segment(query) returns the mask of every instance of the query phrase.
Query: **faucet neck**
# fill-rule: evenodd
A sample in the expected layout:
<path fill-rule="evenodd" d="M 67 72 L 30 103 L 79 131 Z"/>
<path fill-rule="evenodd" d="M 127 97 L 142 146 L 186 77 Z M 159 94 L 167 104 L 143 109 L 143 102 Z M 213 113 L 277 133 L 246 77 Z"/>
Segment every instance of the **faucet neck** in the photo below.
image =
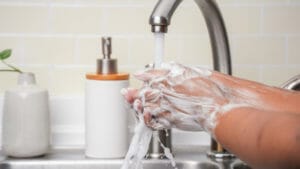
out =
<path fill-rule="evenodd" d="M 222 15 L 215 0 L 195 0 L 195 1 L 199 8 L 202 12 L 204 16 L 209 33 L 212 48 L 213 58 L 213 65 L 214 69 L 223 73 L 231 74 L 231 61 L 229 43 L 225 26 Z M 152 32 L 167 33 L 169 24 L 170 25 L 173 14 L 179 5 L 183 0 L 159 0 L 154 9 L 152 13 L 149 21 L 152 27 Z"/>
<path fill-rule="evenodd" d="M 213 64 L 214 70 L 216 70 L 226 74 L 231 74 L 231 60 L 229 44 L 227 33 L 223 19 L 223 18 L 215 0 L 195 0 L 195 1 L 199 8 L 202 12 L 204 16 L 210 37 L 210 40 L 212 48 L 213 60 Z M 167 30 L 168 26 L 171 22 L 171 18 L 174 12 L 182 0 L 159 0 L 152 13 L 150 19 L 150 23 L 152 26 L 152 32 L 167 33 L 168 29 Z M 212 147 L 212 157 L 218 157 L 221 153 L 221 157 L 232 157 L 232 155 L 227 153 L 218 143 L 213 140 Z M 217 146 L 213 146 L 216 144 Z"/>

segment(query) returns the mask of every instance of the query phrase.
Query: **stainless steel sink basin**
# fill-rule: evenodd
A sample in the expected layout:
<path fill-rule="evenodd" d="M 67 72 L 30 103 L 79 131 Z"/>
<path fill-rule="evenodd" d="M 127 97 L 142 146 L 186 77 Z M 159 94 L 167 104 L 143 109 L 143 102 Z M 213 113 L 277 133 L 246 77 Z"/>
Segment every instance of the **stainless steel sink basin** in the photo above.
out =
<path fill-rule="evenodd" d="M 22 159 L 10 158 L 6 157 L 2 155 L 0 159 L 0 169 L 120 169 L 123 159 L 96 159 L 86 158 L 84 155 L 83 150 L 75 149 L 60 149 L 58 150 L 54 150 L 46 156 L 35 158 Z M 175 148 L 174 151 L 176 163 L 178 169 L 252 169 L 237 159 L 217 160 L 213 160 L 207 157 L 206 153 L 209 149 L 209 147 L 183 147 L 179 148 Z M 145 159 L 143 162 L 143 169 L 173 169 L 172 165 L 171 165 L 169 160 L 163 159 Z"/>

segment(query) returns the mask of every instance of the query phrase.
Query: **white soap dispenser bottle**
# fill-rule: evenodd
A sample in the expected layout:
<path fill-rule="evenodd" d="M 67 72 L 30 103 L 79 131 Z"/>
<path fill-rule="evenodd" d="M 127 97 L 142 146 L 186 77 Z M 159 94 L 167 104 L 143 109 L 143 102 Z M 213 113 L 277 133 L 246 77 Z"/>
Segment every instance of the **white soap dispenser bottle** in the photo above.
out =
<path fill-rule="evenodd" d="M 86 132 L 85 141 L 86 146 L 85 153 L 87 157 L 98 158 L 120 158 L 124 157 L 128 149 L 128 123 L 127 117 L 128 113 L 126 112 L 125 103 L 120 91 L 124 88 L 128 87 L 129 83 L 128 81 L 129 77 L 129 73 L 118 73 L 117 66 L 117 60 L 111 58 L 111 37 L 104 37 L 102 40 L 102 44 L 103 58 L 97 60 L 97 73 L 86 74 L 85 104 L 85 119 L 86 125 L 85 132 Z"/>

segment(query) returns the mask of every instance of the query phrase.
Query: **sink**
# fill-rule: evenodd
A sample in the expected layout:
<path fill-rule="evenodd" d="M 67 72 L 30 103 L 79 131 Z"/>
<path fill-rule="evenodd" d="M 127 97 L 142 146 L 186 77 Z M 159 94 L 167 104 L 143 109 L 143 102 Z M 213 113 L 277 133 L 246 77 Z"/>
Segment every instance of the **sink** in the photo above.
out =
<path fill-rule="evenodd" d="M 234 165 L 233 164 L 233 169 L 251 169 L 251 167 L 250 167 L 244 163 L 238 163 Z"/>
<path fill-rule="evenodd" d="M 96 159 L 88 158 L 84 156 L 84 150 L 80 149 L 58 149 L 53 151 L 47 155 L 41 157 L 24 159 L 12 158 L 6 157 L 2 155 L 0 157 L 0 169 L 120 169 L 124 159 Z M 206 152 L 209 151 L 209 147 L 196 146 L 182 147 L 174 148 L 174 152 L 176 164 L 178 169 L 252 169 L 238 159 L 233 159 L 213 160 L 206 156 Z M 173 168 L 169 160 L 163 159 L 145 159 L 143 162 L 143 168 L 146 169 L 173 169 Z"/>

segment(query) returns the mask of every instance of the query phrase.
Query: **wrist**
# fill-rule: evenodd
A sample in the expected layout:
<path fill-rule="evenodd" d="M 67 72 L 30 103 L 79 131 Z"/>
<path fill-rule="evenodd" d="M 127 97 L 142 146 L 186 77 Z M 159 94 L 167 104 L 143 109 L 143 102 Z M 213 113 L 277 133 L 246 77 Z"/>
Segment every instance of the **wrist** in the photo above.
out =
<path fill-rule="evenodd" d="M 213 81 L 215 81 L 224 92 L 225 98 L 226 96 L 229 101 L 229 102 L 239 104 L 246 104 L 249 106 L 261 109 L 272 109 L 276 108 L 281 104 L 278 104 L 279 102 L 284 100 L 281 92 L 280 92 L 282 89 L 265 85 L 264 84 L 235 77 L 217 72 L 214 72 L 212 76 L 211 77 Z"/>

